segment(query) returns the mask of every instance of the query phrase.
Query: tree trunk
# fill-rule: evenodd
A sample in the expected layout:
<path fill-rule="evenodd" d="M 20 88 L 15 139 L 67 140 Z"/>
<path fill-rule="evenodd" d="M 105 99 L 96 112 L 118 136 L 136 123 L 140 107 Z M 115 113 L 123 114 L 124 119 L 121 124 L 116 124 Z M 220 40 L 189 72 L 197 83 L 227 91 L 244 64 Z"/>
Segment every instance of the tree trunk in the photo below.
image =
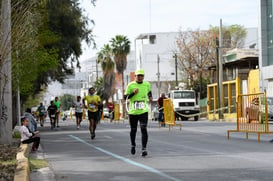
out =
<path fill-rule="evenodd" d="M 1 15 L 1 37 L 0 62 L 1 60 L 0 69 L 0 119 L 0 144 L 11 144 L 12 142 L 12 88 L 11 79 L 12 81 L 11 72 L 11 0 L 2 0 Z"/>
<path fill-rule="evenodd" d="M 17 125 L 19 118 L 20 115 L 18 113 L 19 108 L 18 107 L 18 94 L 13 92 L 12 97 L 12 104 L 13 102 L 12 107 L 12 116 L 13 114 L 12 119 L 13 117 L 12 124 L 12 129 Z"/>
<path fill-rule="evenodd" d="M 200 71 L 200 99 L 203 98 L 203 95 L 202 90 L 203 92 L 202 88 L 203 84 L 202 86 L 202 71 Z"/>

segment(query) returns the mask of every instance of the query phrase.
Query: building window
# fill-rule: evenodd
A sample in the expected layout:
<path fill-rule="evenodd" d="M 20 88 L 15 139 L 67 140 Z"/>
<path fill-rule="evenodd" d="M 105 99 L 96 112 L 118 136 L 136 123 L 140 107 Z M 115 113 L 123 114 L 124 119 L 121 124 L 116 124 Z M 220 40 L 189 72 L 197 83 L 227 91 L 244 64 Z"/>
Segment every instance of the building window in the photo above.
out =
<path fill-rule="evenodd" d="M 156 42 L 156 35 L 150 35 L 149 38 L 149 43 L 151 44 L 155 44 Z"/>

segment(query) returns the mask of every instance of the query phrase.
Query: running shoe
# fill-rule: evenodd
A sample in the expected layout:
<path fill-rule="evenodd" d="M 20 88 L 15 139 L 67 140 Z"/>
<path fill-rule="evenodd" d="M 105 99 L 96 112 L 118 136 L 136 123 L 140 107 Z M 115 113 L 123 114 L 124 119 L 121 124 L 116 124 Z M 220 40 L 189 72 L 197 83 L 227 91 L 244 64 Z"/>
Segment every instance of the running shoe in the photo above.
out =
<path fill-rule="evenodd" d="M 142 157 L 144 157 L 148 155 L 147 151 L 148 150 L 144 149 L 142 151 Z"/>
<path fill-rule="evenodd" d="M 95 137 L 95 133 L 94 132 L 91 136 L 92 141 Z"/>
<path fill-rule="evenodd" d="M 135 155 L 136 150 L 135 152 L 135 146 L 132 146 L 131 149 L 131 154 L 134 155 Z"/>

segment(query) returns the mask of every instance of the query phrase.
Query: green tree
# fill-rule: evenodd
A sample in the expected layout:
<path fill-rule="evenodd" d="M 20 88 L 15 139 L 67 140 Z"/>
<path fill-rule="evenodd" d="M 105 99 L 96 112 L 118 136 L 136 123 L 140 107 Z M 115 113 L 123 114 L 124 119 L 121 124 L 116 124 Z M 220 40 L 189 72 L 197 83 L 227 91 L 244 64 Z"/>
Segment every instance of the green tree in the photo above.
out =
<path fill-rule="evenodd" d="M 242 48 L 244 44 L 244 42 L 247 32 L 244 26 L 236 24 L 228 26 L 224 26 L 222 27 L 223 37 L 223 47 L 226 51 L 235 48 Z M 214 35 L 214 36 L 219 38 L 219 27 L 217 26 L 210 26 L 210 30 Z"/>
<path fill-rule="evenodd" d="M 103 87 L 104 87 L 103 91 L 107 102 L 108 102 L 108 100 L 114 93 L 115 74 L 114 71 L 115 64 L 113 60 L 112 59 L 112 50 L 109 44 L 106 44 L 100 51 L 97 55 L 97 60 L 101 65 L 101 66 L 103 73 Z"/>
<path fill-rule="evenodd" d="M 109 97 L 105 91 L 103 83 L 103 78 L 101 77 L 99 78 L 97 78 L 99 79 L 95 81 L 94 85 L 95 91 L 96 89 L 96 94 L 99 95 L 102 101 L 108 101 Z"/>
<path fill-rule="evenodd" d="M 127 56 L 130 52 L 130 43 L 129 39 L 125 36 L 121 35 L 116 35 L 115 37 L 111 39 L 111 45 L 114 56 L 114 60 L 116 65 L 116 69 L 119 74 L 121 74 L 122 80 L 122 99 L 123 115 L 125 115 L 125 111 L 124 96 L 124 70 L 126 69 L 127 65 Z"/>
<path fill-rule="evenodd" d="M 216 40 L 219 36 L 219 28 L 211 26 L 209 30 L 205 31 L 202 31 L 198 29 L 194 31 L 190 30 L 184 32 L 180 31 L 179 35 L 176 42 L 178 47 L 178 62 L 179 68 L 186 78 L 184 81 L 190 80 L 191 84 L 189 88 L 194 88 L 198 87 L 202 98 L 206 96 L 204 88 L 206 89 L 208 73 L 208 67 L 215 63 L 219 59 L 216 55 Z M 224 52 L 234 48 L 238 48 L 242 47 L 246 35 L 246 31 L 244 27 L 240 25 L 231 25 L 223 28 L 223 41 L 224 39 L 223 48 Z"/>
<path fill-rule="evenodd" d="M 217 60 L 216 53 L 216 45 L 214 40 L 214 34 L 210 31 L 202 31 L 198 29 L 194 31 L 190 30 L 184 32 L 180 32 L 177 39 L 178 53 L 177 52 L 178 58 L 178 62 L 179 68 L 183 73 L 186 78 L 185 82 L 189 80 L 191 84 L 189 88 L 193 88 L 195 82 L 199 79 L 200 84 L 198 92 L 203 92 L 203 84 L 202 86 L 203 81 L 201 81 L 204 77 L 206 79 L 208 75 L 208 71 L 207 70 L 210 65 Z M 203 98 L 203 93 L 202 96 Z"/>
<path fill-rule="evenodd" d="M 75 62 L 79 68 L 80 66 L 78 59 L 82 52 L 81 42 L 86 41 L 90 45 L 96 46 L 93 38 L 92 29 L 88 27 L 90 24 L 94 24 L 94 21 L 83 15 L 84 10 L 80 8 L 79 0 L 47 0 L 42 2 L 43 6 L 39 12 L 43 15 L 41 19 L 42 25 L 40 26 L 38 31 L 40 43 L 44 49 L 48 52 L 49 55 L 57 55 L 57 65 L 53 68 L 46 71 L 40 73 L 35 84 L 35 91 L 38 92 L 44 85 L 47 86 L 50 81 L 56 81 L 63 82 L 67 75 L 72 74 L 74 70 L 73 63 Z M 91 0 L 90 2 L 94 5 L 95 1 Z"/>
<path fill-rule="evenodd" d="M 72 95 L 68 94 L 64 94 L 64 95 L 60 97 L 60 100 L 62 107 L 63 110 L 68 110 L 72 107 L 73 107 L 74 104 L 76 100 L 76 97 Z"/>

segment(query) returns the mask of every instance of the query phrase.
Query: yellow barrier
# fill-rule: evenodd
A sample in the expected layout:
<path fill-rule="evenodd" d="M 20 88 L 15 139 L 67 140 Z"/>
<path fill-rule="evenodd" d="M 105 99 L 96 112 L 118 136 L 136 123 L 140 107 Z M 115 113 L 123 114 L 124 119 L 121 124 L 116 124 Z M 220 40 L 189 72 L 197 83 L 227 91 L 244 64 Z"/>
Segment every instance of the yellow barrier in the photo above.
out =
<path fill-rule="evenodd" d="M 237 129 L 235 130 L 228 130 L 227 132 L 228 136 L 228 140 L 230 136 L 230 132 L 245 132 L 246 134 L 246 139 L 248 139 L 248 133 L 257 133 L 258 135 L 258 141 L 260 141 L 260 135 L 263 134 L 273 134 L 273 132 L 269 132 L 268 117 L 268 108 L 266 98 L 266 94 L 264 93 L 258 93 L 254 94 L 248 94 L 238 95 L 237 110 Z"/>
<path fill-rule="evenodd" d="M 174 111 L 173 104 L 171 99 L 164 99 L 163 102 L 164 118 L 164 120 L 165 124 L 169 125 L 169 131 L 171 127 L 176 126 L 176 125 L 180 127 L 180 132 L 181 130 L 182 124 L 176 124 Z"/>

